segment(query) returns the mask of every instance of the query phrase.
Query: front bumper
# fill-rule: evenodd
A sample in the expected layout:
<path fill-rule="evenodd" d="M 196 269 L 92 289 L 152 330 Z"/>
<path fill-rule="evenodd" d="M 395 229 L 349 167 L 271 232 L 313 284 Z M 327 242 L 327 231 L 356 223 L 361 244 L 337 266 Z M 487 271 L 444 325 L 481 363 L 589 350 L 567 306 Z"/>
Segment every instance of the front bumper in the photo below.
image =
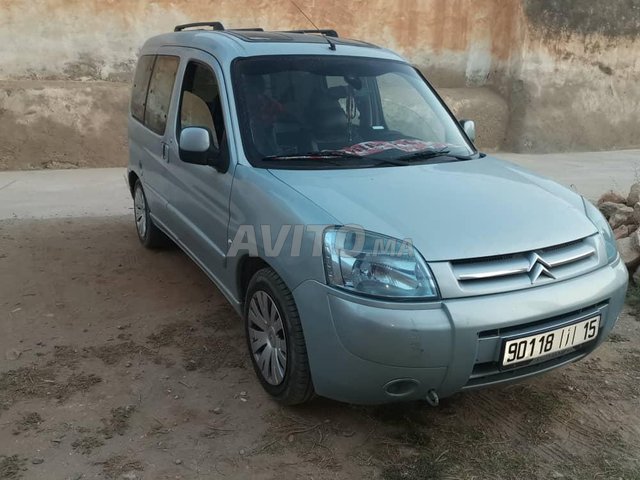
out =
<path fill-rule="evenodd" d="M 424 399 L 432 389 L 442 398 L 462 390 L 522 379 L 582 358 L 603 342 L 615 324 L 623 306 L 629 274 L 620 259 L 612 264 L 582 276 L 549 285 L 505 293 L 413 304 L 379 301 L 355 296 L 314 281 L 307 281 L 298 286 L 293 292 L 303 326 L 315 391 L 320 395 L 342 401 L 363 404 L 375 404 L 406 400 Z M 542 362 L 502 371 L 498 365 L 502 335 L 516 333 L 526 335 L 539 329 L 574 321 L 594 313 L 602 314 L 600 330 L 596 341 Z"/>

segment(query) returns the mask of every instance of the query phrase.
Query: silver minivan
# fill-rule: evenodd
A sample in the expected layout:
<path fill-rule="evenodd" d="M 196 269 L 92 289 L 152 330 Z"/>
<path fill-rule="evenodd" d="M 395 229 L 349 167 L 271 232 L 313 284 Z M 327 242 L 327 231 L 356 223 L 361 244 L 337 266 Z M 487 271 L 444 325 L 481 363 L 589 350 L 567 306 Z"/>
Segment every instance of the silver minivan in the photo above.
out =
<path fill-rule="evenodd" d="M 474 146 L 474 123 L 456 119 L 420 72 L 395 53 L 361 41 L 345 40 L 330 30 L 267 32 L 260 29 L 226 30 L 218 21 L 178 26 L 175 31 L 149 39 L 142 48 L 135 74 L 129 120 L 130 158 L 128 173 L 139 239 L 149 249 L 174 242 L 199 265 L 243 318 L 248 352 L 259 380 L 270 396 L 287 405 L 306 402 L 316 394 L 347 402 L 366 404 L 422 399 L 432 404 L 456 392 L 528 378 L 585 357 L 607 337 L 622 310 L 628 279 L 609 225 L 593 205 L 574 192 L 512 164 L 481 154 Z"/>

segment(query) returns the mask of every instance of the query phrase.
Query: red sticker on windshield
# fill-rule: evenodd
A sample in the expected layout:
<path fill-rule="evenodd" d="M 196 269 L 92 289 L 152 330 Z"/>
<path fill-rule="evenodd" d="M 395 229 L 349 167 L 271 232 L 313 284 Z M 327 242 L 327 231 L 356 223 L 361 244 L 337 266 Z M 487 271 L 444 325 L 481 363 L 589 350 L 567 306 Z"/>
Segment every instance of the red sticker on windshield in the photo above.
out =
<path fill-rule="evenodd" d="M 401 139 L 393 141 L 371 141 L 359 143 L 339 150 L 347 153 L 362 156 L 372 155 L 389 150 L 398 150 L 409 153 L 417 152 L 432 149 L 439 149 L 446 148 L 448 144 L 433 142 L 426 142 L 418 140 Z"/>

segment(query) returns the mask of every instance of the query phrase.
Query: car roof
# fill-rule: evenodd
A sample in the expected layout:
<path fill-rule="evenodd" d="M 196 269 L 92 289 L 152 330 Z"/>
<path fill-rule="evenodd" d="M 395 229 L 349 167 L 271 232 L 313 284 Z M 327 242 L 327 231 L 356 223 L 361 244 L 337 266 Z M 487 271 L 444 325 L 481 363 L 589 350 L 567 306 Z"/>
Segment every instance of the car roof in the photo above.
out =
<path fill-rule="evenodd" d="M 267 55 L 329 55 L 352 56 L 386 59 L 405 61 L 402 57 L 391 51 L 363 41 L 340 38 L 334 35 L 326 36 L 321 35 L 316 32 L 305 31 L 301 33 L 297 31 L 263 31 L 259 29 L 215 30 L 207 30 L 203 29 L 191 30 L 184 30 L 162 34 L 149 39 L 142 48 L 141 55 L 155 53 L 159 48 L 169 46 L 194 48 L 211 53 L 222 63 L 229 63 L 236 58 Z M 335 50 L 331 49 L 329 41 L 335 45 Z"/>

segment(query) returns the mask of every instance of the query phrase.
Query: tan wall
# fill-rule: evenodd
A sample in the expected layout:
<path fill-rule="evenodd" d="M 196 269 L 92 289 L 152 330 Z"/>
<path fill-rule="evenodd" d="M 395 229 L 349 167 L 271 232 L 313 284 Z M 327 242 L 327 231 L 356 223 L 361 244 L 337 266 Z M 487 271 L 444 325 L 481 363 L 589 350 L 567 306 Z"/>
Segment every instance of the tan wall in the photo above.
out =
<path fill-rule="evenodd" d="M 261 26 L 267 29 L 312 28 L 290 0 L 155 0 L 0 0 L 0 79 L 30 78 L 119 80 L 128 77 L 133 67 L 137 51 L 147 37 L 173 29 L 174 25 L 191 21 L 222 20 L 227 27 L 246 27 Z M 460 86 L 466 83 L 483 84 L 494 72 L 502 69 L 510 54 L 517 24 L 514 20 L 518 5 L 517 0 L 298 0 L 299 4 L 318 26 L 337 29 L 344 36 L 367 40 L 396 50 L 421 66 L 428 68 L 436 79 L 448 86 Z"/>
<path fill-rule="evenodd" d="M 511 106 L 509 137 L 506 145 L 518 151 L 548 152 L 562 150 L 598 150 L 640 147 L 640 0 L 631 0 L 623 2 L 603 0 L 564 0 L 560 2 L 549 0 L 527 0 L 524 13 L 526 20 L 522 31 L 520 54 L 512 56 L 511 73 L 502 89 Z"/>
<path fill-rule="evenodd" d="M 479 125 L 481 148 L 507 147 L 518 151 L 550 151 L 639 147 L 638 128 L 640 121 L 640 0 L 562 0 L 297 0 L 298 4 L 322 27 L 337 29 L 344 36 L 366 40 L 396 50 L 422 69 L 462 117 L 473 115 Z M 54 158 L 80 165 L 122 164 L 126 161 L 124 121 L 128 86 L 138 50 L 148 36 L 171 30 L 178 23 L 219 19 L 229 27 L 261 26 L 267 29 L 310 28 L 309 24 L 289 0 L 0 0 L 0 135 L 0 168 L 38 167 Z"/>

